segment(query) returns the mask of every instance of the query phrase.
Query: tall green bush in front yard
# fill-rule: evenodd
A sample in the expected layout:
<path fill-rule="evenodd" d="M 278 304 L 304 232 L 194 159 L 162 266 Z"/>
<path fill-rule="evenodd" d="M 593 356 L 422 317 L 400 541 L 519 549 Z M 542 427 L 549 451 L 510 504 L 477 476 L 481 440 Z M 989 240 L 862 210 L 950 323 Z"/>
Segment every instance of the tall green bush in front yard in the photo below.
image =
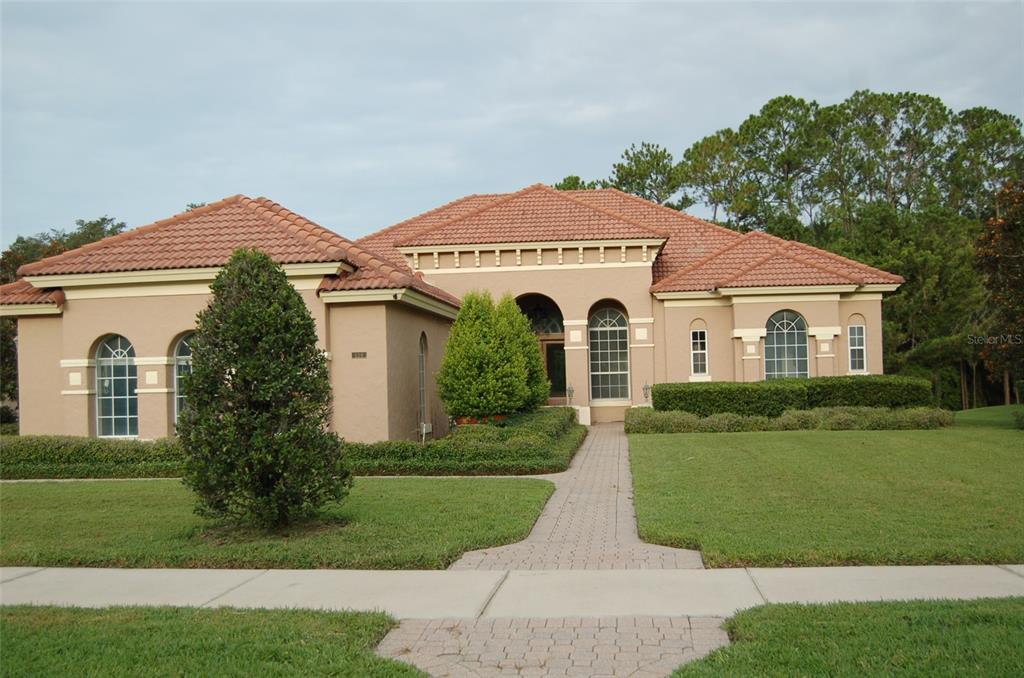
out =
<path fill-rule="evenodd" d="M 460 310 L 449 335 L 437 380 L 440 394 L 449 416 L 483 418 L 499 415 L 506 415 L 529 408 L 534 398 L 529 380 L 530 366 L 521 332 L 524 327 L 528 329 L 528 321 L 524 326 L 511 314 L 506 306 L 496 308 L 489 292 L 471 292 L 463 297 Z M 521 316 L 517 306 L 514 311 Z"/>
<path fill-rule="evenodd" d="M 534 333 L 529 319 L 521 310 L 511 294 L 505 294 L 495 309 L 495 323 L 496 333 L 502 343 L 518 353 L 524 362 L 527 395 L 520 410 L 531 411 L 544 404 L 550 395 L 551 385 L 548 379 L 538 340 Z"/>
<path fill-rule="evenodd" d="M 342 463 L 341 440 L 327 428 L 331 412 L 331 392 L 325 356 L 316 346 L 316 328 L 305 303 L 279 266 L 258 250 L 238 249 L 211 285 L 213 300 L 199 315 L 192 347 L 192 375 L 185 379 L 186 404 L 177 429 L 186 457 L 184 481 L 199 496 L 198 512 L 208 516 L 225 517 L 266 527 L 278 527 L 312 516 L 325 502 L 345 498 L 351 479 Z"/>

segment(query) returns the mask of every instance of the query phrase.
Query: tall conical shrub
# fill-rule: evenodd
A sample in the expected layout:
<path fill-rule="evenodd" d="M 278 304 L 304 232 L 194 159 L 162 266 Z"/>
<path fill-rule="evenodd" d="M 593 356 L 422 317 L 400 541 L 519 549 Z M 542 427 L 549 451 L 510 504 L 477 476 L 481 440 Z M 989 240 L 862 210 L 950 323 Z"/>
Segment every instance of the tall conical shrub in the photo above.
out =
<path fill-rule="evenodd" d="M 529 319 L 521 310 L 511 294 L 505 294 L 495 309 L 495 322 L 496 332 L 504 345 L 518 353 L 523 359 L 525 368 L 526 396 L 520 410 L 531 411 L 546 403 L 550 394 L 551 384 L 547 377 L 540 346 Z"/>
<path fill-rule="evenodd" d="M 258 250 L 237 250 L 212 284 L 212 301 L 198 316 L 197 329 L 192 342 L 192 374 L 185 379 L 186 402 L 177 429 L 187 459 L 184 481 L 199 497 L 198 511 L 205 515 L 226 517 L 267 527 L 282 526 L 313 515 L 326 501 L 343 499 L 350 485 L 350 475 L 342 465 L 341 440 L 327 429 L 331 413 L 332 392 L 324 353 L 316 347 L 316 327 L 305 304 L 280 267 Z"/>
<path fill-rule="evenodd" d="M 437 376 L 439 391 L 449 416 L 481 418 L 512 413 L 521 409 L 528 396 L 525 360 L 520 352 L 503 340 L 496 332 L 494 303 L 488 292 L 470 292 L 463 297 L 460 310 L 450 332 L 440 370 Z"/>

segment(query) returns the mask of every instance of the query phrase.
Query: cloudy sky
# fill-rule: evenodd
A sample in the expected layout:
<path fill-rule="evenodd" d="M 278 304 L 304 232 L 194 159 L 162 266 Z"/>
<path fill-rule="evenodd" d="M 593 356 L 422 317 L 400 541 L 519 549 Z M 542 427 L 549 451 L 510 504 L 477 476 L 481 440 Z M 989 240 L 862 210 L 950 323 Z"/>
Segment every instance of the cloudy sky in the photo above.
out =
<path fill-rule="evenodd" d="M 791 94 L 835 104 L 857 89 L 910 90 L 937 95 L 954 109 L 982 105 L 1024 115 L 1024 3 L 816 3 L 533 4 L 147 3 L 2 3 L 2 246 L 20 234 L 73 226 L 74 219 L 109 214 L 136 226 L 180 212 L 187 202 L 212 201 L 231 194 L 266 195 L 331 229 L 354 238 L 468 193 L 514 190 L 539 181 L 551 183 L 570 173 L 602 178 L 630 142 L 655 141 L 677 154 L 707 133 L 739 123 L 772 96 Z"/>

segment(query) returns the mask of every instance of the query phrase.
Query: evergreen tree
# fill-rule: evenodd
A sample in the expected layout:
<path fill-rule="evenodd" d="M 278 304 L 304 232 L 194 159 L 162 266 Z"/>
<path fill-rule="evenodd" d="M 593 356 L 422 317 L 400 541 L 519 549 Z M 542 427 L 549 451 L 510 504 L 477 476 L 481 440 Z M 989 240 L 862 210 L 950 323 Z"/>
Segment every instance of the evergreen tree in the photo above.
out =
<path fill-rule="evenodd" d="M 527 368 L 525 359 L 518 346 L 506 341 L 497 332 L 493 299 L 488 292 L 470 292 L 463 297 L 460 310 L 450 332 L 440 370 L 437 376 L 439 392 L 449 415 L 457 417 L 473 417 L 482 418 L 513 413 L 522 409 L 529 393 L 526 380 Z"/>
<path fill-rule="evenodd" d="M 545 404 L 550 394 L 551 386 L 547 376 L 539 343 L 528 318 L 521 310 L 511 294 L 505 294 L 495 309 L 495 320 L 496 332 L 506 345 L 521 356 L 525 367 L 525 379 L 527 392 L 523 406 L 519 409 L 531 411 Z"/>
<path fill-rule="evenodd" d="M 184 482 L 199 495 L 199 514 L 250 522 L 262 527 L 278 527 L 312 516 L 325 502 L 343 500 L 352 481 L 342 462 L 340 438 L 327 430 L 331 412 L 331 391 L 325 355 L 316 347 L 316 326 L 303 300 L 280 267 L 258 250 L 238 249 L 211 285 L 213 299 L 199 315 L 192 347 L 192 374 L 185 379 L 186 404 L 177 429 L 187 457 Z"/>

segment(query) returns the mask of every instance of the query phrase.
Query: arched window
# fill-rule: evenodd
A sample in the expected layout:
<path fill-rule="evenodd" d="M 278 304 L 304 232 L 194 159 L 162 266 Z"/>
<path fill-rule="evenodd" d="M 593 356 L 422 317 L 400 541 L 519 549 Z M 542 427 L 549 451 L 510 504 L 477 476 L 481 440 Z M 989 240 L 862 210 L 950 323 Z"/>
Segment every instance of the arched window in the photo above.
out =
<path fill-rule="evenodd" d="M 137 369 L 135 362 L 135 352 L 131 343 L 125 338 L 119 335 L 110 335 L 99 345 L 96 355 L 96 393 L 97 435 L 102 437 L 131 436 L 138 436 Z"/>
<path fill-rule="evenodd" d="M 808 348 L 806 323 L 800 314 L 787 310 L 774 314 L 768 321 L 765 342 L 765 378 L 808 377 Z"/>
<path fill-rule="evenodd" d="M 175 380 L 174 386 L 175 390 L 175 422 L 177 422 L 184 407 L 186 399 L 183 389 L 183 377 L 192 373 L 192 351 L 190 343 L 194 335 L 190 333 L 180 339 L 175 348 L 174 360 L 175 370 L 174 376 Z"/>
<path fill-rule="evenodd" d="M 594 312 L 589 319 L 589 339 L 591 399 L 629 399 L 629 336 L 628 323 L 623 313 L 616 308 L 604 307 Z"/>
<path fill-rule="evenodd" d="M 425 334 L 421 334 L 419 342 L 418 365 L 418 420 L 420 425 L 421 435 L 424 429 L 423 424 L 427 423 L 428 419 L 426 390 L 427 352 L 427 339 Z"/>

